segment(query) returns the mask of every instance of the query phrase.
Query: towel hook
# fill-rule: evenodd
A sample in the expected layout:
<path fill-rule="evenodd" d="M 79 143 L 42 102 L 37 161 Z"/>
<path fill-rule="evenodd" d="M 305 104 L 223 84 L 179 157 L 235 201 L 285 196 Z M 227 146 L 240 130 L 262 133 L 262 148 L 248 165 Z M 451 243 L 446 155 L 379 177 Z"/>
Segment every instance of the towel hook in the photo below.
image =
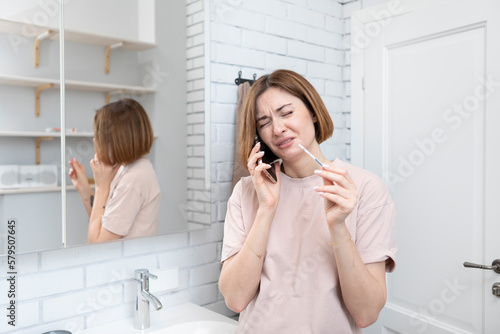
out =
<path fill-rule="evenodd" d="M 235 79 L 236 86 L 242 84 L 246 82 L 249 82 L 250 86 L 254 83 L 257 77 L 257 75 L 255 72 L 253 75 L 253 80 L 251 79 L 244 79 L 240 76 L 242 76 L 242 71 L 239 71 L 238 74 L 238 78 Z"/>

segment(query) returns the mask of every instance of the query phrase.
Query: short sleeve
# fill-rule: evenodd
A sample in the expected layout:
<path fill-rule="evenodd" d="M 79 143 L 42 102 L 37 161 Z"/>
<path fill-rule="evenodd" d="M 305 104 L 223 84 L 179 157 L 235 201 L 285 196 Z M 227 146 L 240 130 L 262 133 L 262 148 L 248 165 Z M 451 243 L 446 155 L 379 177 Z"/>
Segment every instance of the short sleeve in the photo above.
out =
<path fill-rule="evenodd" d="M 374 179 L 369 182 L 359 200 L 360 204 L 358 211 L 356 225 L 356 246 L 363 262 L 368 263 L 380 262 L 388 260 L 386 264 L 386 272 L 392 272 L 395 267 L 397 248 L 396 240 L 395 209 L 387 189 L 381 179 Z"/>
<path fill-rule="evenodd" d="M 240 180 L 235 186 L 232 194 L 228 201 L 224 227 L 224 234 L 221 261 L 222 262 L 239 252 L 243 245 L 247 236 L 244 225 L 241 203 L 242 193 L 242 181 Z"/>
<path fill-rule="evenodd" d="M 122 180 L 122 186 L 118 185 L 114 190 L 112 195 L 106 203 L 105 211 L 101 221 L 104 228 L 111 232 L 125 237 L 130 231 L 137 215 L 142 206 L 142 201 L 140 197 L 130 184 L 128 184 Z"/>

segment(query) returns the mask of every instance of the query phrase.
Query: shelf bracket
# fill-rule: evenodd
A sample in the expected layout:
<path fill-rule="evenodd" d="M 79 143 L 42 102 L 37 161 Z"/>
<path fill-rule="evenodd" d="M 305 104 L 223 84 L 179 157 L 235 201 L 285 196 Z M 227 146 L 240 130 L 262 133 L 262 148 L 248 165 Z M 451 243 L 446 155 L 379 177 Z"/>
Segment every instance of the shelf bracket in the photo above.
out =
<path fill-rule="evenodd" d="M 36 153 L 36 165 L 40 165 L 41 161 L 41 156 L 40 151 L 41 141 L 51 140 L 54 138 L 52 137 L 37 137 L 36 140 L 36 145 L 35 149 Z"/>
<path fill-rule="evenodd" d="M 43 33 L 35 37 L 34 50 L 34 64 L 35 68 L 38 68 L 40 63 L 39 56 L 39 51 L 40 41 L 50 37 L 53 33 L 51 30 L 48 30 Z"/>
<path fill-rule="evenodd" d="M 111 95 L 120 94 L 125 93 L 125 91 L 124 89 L 120 89 L 118 90 L 110 91 L 106 94 L 105 103 L 106 104 L 108 104 L 110 101 Z"/>
<path fill-rule="evenodd" d="M 123 46 L 124 44 L 124 42 L 117 42 L 119 43 L 112 44 L 107 46 L 106 50 L 105 59 L 105 73 L 108 74 L 109 74 L 110 70 L 110 53 L 112 49 L 115 49 Z"/>
<path fill-rule="evenodd" d="M 39 117 L 40 115 L 40 95 L 43 90 L 49 89 L 54 87 L 54 84 L 50 83 L 46 83 L 48 84 L 39 85 L 41 86 L 36 87 L 35 108 L 35 113 L 36 117 Z"/>

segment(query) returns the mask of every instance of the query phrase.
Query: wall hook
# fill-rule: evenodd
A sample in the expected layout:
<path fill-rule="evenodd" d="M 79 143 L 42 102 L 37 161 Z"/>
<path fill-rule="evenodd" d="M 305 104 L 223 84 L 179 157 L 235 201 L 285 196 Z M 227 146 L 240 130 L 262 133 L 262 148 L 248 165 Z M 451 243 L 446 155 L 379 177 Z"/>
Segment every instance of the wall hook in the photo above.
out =
<path fill-rule="evenodd" d="M 239 71 L 238 74 L 238 78 L 235 79 L 235 84 L 238 85 L 242 84 L 246 82 L 249 82 L 250 86 L 254 83 L 257 77 L 257 75 L 255 72 L 253 75 L 253 80 L 251 79 L 244 79 L 240 76 L 242 76 L 242 71 Z"/>

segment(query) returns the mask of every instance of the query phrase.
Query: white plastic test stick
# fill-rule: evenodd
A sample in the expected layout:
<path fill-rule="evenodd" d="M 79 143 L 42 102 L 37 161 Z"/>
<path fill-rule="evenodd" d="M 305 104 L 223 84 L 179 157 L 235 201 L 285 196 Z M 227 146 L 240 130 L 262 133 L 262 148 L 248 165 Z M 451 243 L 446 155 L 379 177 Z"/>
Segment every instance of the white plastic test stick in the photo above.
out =
<path fill-rule="evenodd" d="M 321 166 L 323 166 L 323 164 L 311 153 L 303 146 L 300 144 L 299 143 L 299 147 L 312 158 Z"/>

